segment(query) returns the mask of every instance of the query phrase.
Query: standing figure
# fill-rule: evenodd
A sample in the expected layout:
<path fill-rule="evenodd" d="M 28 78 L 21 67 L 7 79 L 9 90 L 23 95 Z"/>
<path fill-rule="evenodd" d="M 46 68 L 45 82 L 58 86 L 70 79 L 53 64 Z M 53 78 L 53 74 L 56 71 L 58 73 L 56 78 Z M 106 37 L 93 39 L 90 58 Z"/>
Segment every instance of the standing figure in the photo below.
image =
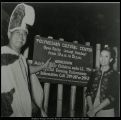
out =
<path fill-rule="evenodd" d="M 87 115 L 90 117 L 113 117 L 117 116 L 119 103 L 119 76 L 118 72 L 114 71 L 112 66 L 114 62 L 115 54 L 115 52 L 108 47 L 106 47 L 101 51 L 100 58 L 100 64 L 101 66 L 99 70 L 97 70 L 92 74 L 91 79 L 88 84 L 86 94 L 87 102 L 89 110 L 88 109 Z"/>
<path fill-rule="evenodd" d="M 35 102 L 31 91 L 31 85 L 30 87 L 31 80 L 29 74 L 28 69 L 29 67 L 30 74 L 36 73 L 37 72 L 47 67 L 49 63 L 49 59 L 43 66 L 34 66 L 27 64 L 27 60 L 26 59 L 21 53 L 21 48 L 25 45 L 28 33 L 27 25 L 32 25 L 34 24 L 35 14 L 33 7 L 23 3 L 19 4 L 18 4 L 12 13 L 9 24 L 8 28 L 8 32 L 9 44 L 1 47 L 1 116 L 10 117 L 31 117 L 40 110 L 42 109 L 38 107 Z M 41 113 L 38 115 L 41 116 Z"/>

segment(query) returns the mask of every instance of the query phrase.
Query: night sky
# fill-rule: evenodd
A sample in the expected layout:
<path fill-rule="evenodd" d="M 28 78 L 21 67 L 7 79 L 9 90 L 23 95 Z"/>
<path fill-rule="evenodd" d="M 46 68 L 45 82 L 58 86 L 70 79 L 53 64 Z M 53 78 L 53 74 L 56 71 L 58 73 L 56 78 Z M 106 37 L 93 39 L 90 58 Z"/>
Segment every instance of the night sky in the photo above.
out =
<path fill-rule="evenodd" d="M 29 28 L 29 32 L 27 46 L 28 44 L 31 49 L 30 54 L 30 58 L 33 58 L 32 57 L 34 38 L 35 35 L 40 35 L 43 37 L 53 36 L 54 39 L 64 38 L 65 41 L 71 42 L 75 40 L 79 41 L 80 44 L 85 44 L 85 42 L 89 42 L 92 44 L 90 45 L 94 47 L 95 50 L 95 46 L 97 43 L 101 43 L 103 45 L 107 44 L 111 46 L 117 46 L 119 49 L 120 47 L 120 4 L 118 3 L 26 3 L 29 5 L 33 6 L 35 10 L 35 22 L 33 26 Z M 2 10 L 4 10 L 1 17 L 2 19 L 2 32 L 1 45 L 5 45 L 8 41 L 6 32 L 7 33 L 9 17 L 17 4 L 18 3 L 2 3 Z M 81 109 L 79 104 L 78 106 L 78 101 L 81 100 L 79 96 L 76 104 L 77 116 L 81 116 Z M 63 115 L 68 116 L 69 112 L 67 108 L 68 108 L 69 101 L 65 102 L 65 105 L 67 105 L 63 110 L 65 114 Z M 56 107 L 54 103 L 54 102 L 48 104 L 54 105 L 53 106 L 53 111 L 51 110 L 51 106 L 49 109 L 50 109 L 50 114 L 54 116 L 56 115 L 52 112 L 54 111 L 56 111 Z M 78 95 L 83 94 L 78 91 L 81 91 L 79 90 L 78 89 L 77 94 Z M 58 86 L 53 86 L 53 92 L 57 87 Z M 68 96 L 68 93 L 65 92 L 64 96 L 66 96 L 64 98 Z M 71 88 L 69 88 L 65 85 L 66 90 Z M 52 96 L 51 101 L 55 100 Z M 5 13 L 7 13 L 7 17 Z M 51 94 L 53 94 L 52 92 L 51 90 Z M 69 96 L 67 99 L 69 100 Z M 80 89 L 82 88 L 77 88 Z"/>
<path fill-rule="evenodd" d="M 29 28 L 29 33 L 28 39 L 31 39 L 31 43 L 32 42 L 35 35 L 38 34 L 44 37 L 53 36 L 54 39 L 59 39 L 60 37 L 64 38 L 65 41 L 70 41 L 71 43 L 74 39 L 75 40 L 79 41 L 79 43 L 83 44 L 87 41 L 91 42 L 91 45 L 95 45 L 96 43 L 107 44 L 111 45 L 112 46 L 119 45 L 120 37 L 120 4 L 118 3 L 26 3 L 33 6 L 35 10 L 35 21 L 34 26 Z M 2 4 L 2 8 L 10 17 L 10 15 L 17 4 L 18 3 L 4 3 L 6 4 Z M 9 19 L 8 22 L 6 19 L 6 23 L 2 28 L 6 30 L 7 32 L 8 23 Z M 5 22 L 3 19 L 4 19 L 4 14 L 1 19 Z"/>

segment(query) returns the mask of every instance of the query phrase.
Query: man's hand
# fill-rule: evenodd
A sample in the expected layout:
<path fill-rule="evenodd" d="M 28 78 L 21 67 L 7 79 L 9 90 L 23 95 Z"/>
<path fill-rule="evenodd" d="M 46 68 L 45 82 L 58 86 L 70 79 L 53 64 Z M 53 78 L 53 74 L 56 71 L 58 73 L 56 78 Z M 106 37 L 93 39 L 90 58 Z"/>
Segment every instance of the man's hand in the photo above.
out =
<path fill-rule="evenodd" d="M 50 68 L 49 67 L 49 63 L 51 59 L 50 57 L 42 67 L 44 69 Z"/>

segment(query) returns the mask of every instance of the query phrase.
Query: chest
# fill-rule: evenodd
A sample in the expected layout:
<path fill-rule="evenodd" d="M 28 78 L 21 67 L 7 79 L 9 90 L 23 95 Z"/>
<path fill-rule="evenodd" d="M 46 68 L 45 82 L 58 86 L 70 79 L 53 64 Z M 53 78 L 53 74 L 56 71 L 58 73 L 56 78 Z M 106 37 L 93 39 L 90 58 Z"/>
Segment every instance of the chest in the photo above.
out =
<path fill-rule="evenodd" d="M 110 80 L 111 80 L 110 76 L 105 76 L 107 75 L 103 76 L 96 76 L 94 79 L 94 83 L 93 81 L 92 88 L 95 93 L 98 89 L 99 87 L 100 84 L 100 88 L 101 92 L 102 92 L 106 90 L 107 90 L 107 89 L 109 85 Z"/>

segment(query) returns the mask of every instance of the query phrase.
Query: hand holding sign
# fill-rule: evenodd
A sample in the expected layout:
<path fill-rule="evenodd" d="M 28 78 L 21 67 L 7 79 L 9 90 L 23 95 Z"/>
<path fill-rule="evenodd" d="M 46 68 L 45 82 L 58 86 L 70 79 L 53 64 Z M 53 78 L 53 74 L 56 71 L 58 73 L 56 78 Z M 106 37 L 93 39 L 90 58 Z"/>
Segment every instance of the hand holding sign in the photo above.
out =
<path fill-rule="evenodd" d="M 42 69 L 45 69 L 50 68 L 49 64 L 51 59 L 52 58 L 49 58 L 42 67 L 44 68 Z"/>

